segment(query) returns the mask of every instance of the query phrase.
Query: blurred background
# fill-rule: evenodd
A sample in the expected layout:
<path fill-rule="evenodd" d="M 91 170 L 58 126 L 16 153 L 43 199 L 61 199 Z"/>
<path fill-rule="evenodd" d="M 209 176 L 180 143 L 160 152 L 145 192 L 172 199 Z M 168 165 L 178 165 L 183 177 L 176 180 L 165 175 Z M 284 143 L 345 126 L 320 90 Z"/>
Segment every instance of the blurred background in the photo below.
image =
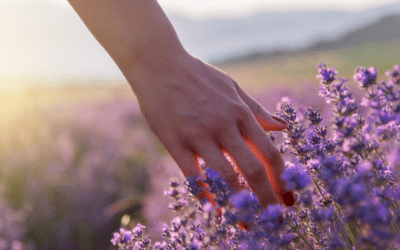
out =
<path fill-rule="evenodd" d="M 150 235 L 153 243 L 162 240 L 161 231 L 162 223 L 169 223 L 176 214 L 163 210 L 171 200 L 163 195 L 163 190 L 167 190 L 169 177 L 185 180 L 178 166 L 150 130 L 142 116 L 134 94 L 116 65 L 91 34 L 66 0 L 0 0 L 0 249 L 112 249 L 110 241 L 112 234 L 121 226 L 129 227 L 140 223 L 146 226 L 143 234 Z M 246 0 L 205 0 L 201 1 L 159 0 L 187 51 L 207 63 L 214 65 L 235 79 L 242 88 L 272 113 L 276 112 L 276 105 L 282 96 L 292 96 L 323 109 L 323 99 L 318 97 L 317 64 L 322 62 L 338 70 L 340 78 L 351 78 L 357 66 L 375 66 L 378 70 L 378 80 L 385 80 L 384 72 L 400 62 L 400 1 L 380 0 L 327 1 L 323 0 Z"/>

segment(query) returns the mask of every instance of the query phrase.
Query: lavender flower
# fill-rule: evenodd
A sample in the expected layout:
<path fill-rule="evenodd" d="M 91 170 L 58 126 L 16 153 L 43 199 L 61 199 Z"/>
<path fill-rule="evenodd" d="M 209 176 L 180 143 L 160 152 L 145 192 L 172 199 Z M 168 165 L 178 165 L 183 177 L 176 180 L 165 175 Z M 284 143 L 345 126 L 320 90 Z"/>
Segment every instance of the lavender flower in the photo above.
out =
<path fill-rule="evenodd" d="M 292 163 L 288 163 L 286 167 L 282 176 L 282 178 L 286 181 L 287 185 L 286 186 L 286 190 L 300 190 L 306 187 L 311 181 L 311 177 L 309 176 L 308 172 L 303 166 L 303 165 L 298 162 L 297 162 L 293 164 Z"/>
<path fill-rule="evenodd" d="M 166 240 L 162 243 L 158 242 L 152 247 L 149 240 L 143 236 L 134 244 L 129 233 L 124 236 L 116 232 L 112 242 L 120 243 L 120 249 L 129 249 L 129 245 L 141 249 L 146 246 L 150 249 L 358 249 L 398 249 L 400 241 L 400 191 L 398 173 L 400 169 L 399 156 L 399 105 L 400 95 L 397 91 L 398 66 L 387 75 L 391 77 L 390 81 L 379 85 L 376 81 L 377 71 L 373 68 L 358 68 L 354 78 L 367 93 L 361 104 L 372 112 L 365 118 L 358 108 L 359 103 L 346 85 L 348 81 L 340 78 L 336 81 L 337 71 L 319 63 L 318 68 L 322 86 L 320 94 L 331 107 L 330 127 L 321 125 L 323 120 L 319 109 L 298 107 L 291 98 L 284 97 L 277 107 L 279 111 L 276 115 L 288 121 L 289 125 L 282 135 L 274 132 L 271 136 L 275 142 L 284 141 L 279 147 L 282 155 L 286 158 L 284 171 L 281 177 L 286 181 L 286 190 L 295 190 L 295 205 L 291 207 L 284 207 L 280 204 L 274 204 L 262 209 L 255 194 L 246 185 L 243 190 L 235 195 L 219 174 L 206 166 L 202 166 L 205 179 L 200 174 L 198 178 L 190 177 L 184 183 L 188 190 L 190 198 L 198 197 L 202 190 L 196 183 L 201 180 L 208 185 L 208 190 L 215 195 L 216 207 L 206 200 L 200 201 L 196 210 L 186 213 L 188 203 L 182 202 L 180 209 L 172 210 L 180 214 L 171 221 L 171 227 L 165 224 L 163 236 Z M 176 201 L 183 198 L 176 182 L 172 181 L 170 185 L 172 189 L 163 193 Z M 236 224 L 239 220 L 251 224 L 247 230 L 241 230 Z M 217 209 L 222 209 L 222 217 L 217 216 Z M 334 133 L 328 133 L 331 128 Z"/>
<path fill-rule="evenodd" d="M 354 76 L 354 80 L 360 83 L 360 87 L 364 88 L 368 88 L 373 85 L 376 84 L 377 74 L 377 70 L 373 67 L 366 68 L 364 67 L 360 67 L 356 69 L 356 72 Z"/>
<path fill-rule="evenodd" d="M 336 79 L 335 77 L 338 73 L 333 67 L 328 69 L 324 63 L 323 65 L 321 61 L 318 65 L 318 70 L 319 74 L 316 77 L 319 79 L 321 79 L 321 83 L 327 85 L 331 83 Z"/>
<path fill-rule="evenodd" d="M 393 84 L 399 85 L 400 83 L 400 67 L 397 63 L 397 65 L 395 65 L 393 70 L 391 71 L 386 71 L 385 75 L 390 76 L 390 82 Z"/>

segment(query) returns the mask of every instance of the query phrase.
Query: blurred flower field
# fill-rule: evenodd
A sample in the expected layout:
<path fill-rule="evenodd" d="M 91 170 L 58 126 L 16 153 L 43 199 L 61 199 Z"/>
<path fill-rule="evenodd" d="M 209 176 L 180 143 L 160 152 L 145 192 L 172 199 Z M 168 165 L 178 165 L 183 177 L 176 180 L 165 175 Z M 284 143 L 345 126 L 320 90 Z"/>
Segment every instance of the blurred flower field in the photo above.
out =
<path fill-rule="evenodd" d="M 145 213 L 147 207 L 155 208 L 154 200 L 162 203 L 162 199 L 145 198 L 153 194 L 159 180 L 161 184 L 174 175 L 179 175 L 178 168 L 148 128 L 136 102 L 130 98 L 121 97 L 92 102 L 76 102 L 69 105 L 31 105 L 27 108 L 19 110 L 1 121 L 0 162 L 0 249 L 108 249 L 104 246 L 112 247 L 108 237 L 121 225 L 121 217 L 128 213 L 133 220 L 148 224 L 149 219 L 158 219 Z M 149 185 L 150 177 L 157 181 Z M 160 197 L 167 203 L 168 197 Z"/>
<path fill-rule="evenodd" d="M 46 97 L 41 101 L 26 103 L 27 108 L 8 108 L 7 118 L 4 111 L 0 126 L 0 249 L 117 249 L 109 242 L 112 236 L 120 227 L 133 228 L 138 222 L 146 226 L 146 235 L 149 235 L 153 242 L 162 241 L 162 224 L 171 222 L 175 214 L 167 209 L 170 199 L 164 195 L 170 177 L 177 177 L 181 184 L 184 178 L 177 165 L 149 129 L 131 92 L 123 94 L 115 94 L 89 102 L 77 100 L 58 105 L 48 105 L 56 100 L 68 99 L 68 94 L 51 94 L 52 101 L 46 106 Z M 305 107 L 311 106 L 320 110 L 323 117 L 327 117 L 330 109 L 323 98 L 318 96 L 319 88 L 313 78 L 309 82 L 300 80 L 297 84 L 269 86 L 249 94 L 271 113 L 275 113 L 279 109 L 277 105 L 283 96 L 289 96 Z M 354 94 L 355 99 L 360 100 L 364 93 L 355 84 L 348 87 Z M 306 109 L 297 111 L 299 116 L 305 113 Z M 360 114 L 365 115 L 365 109 L 360 107 Z M 80 91 L 78 87 L 70 91 L 74 93 Z M 329 125 L 325 119 L 322 125 Z M 131 91 L 128 87 L 122 91 Z"/>

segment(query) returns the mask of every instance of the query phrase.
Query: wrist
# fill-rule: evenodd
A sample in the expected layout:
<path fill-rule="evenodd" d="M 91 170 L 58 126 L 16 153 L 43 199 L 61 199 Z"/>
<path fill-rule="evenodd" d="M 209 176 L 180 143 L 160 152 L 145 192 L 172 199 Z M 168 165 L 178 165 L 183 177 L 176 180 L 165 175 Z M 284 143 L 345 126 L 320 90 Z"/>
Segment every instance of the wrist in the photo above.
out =
<path fill-rule="evenodd" d="M 164 44 L 148 50 L 139 56 L 139 58 L 133 66 L 133 64 L 123 70 L 122 71 L 136 95 L 137 96 L 146 90 L 156 88 L 163 84 L 165 84 L 173 79 L 171 77 L 181 74 L 187 66 L 193 63 L 196 59 L 191 55 L 179 44 L 174 44 L 170 41 L 166 40 Z"/>

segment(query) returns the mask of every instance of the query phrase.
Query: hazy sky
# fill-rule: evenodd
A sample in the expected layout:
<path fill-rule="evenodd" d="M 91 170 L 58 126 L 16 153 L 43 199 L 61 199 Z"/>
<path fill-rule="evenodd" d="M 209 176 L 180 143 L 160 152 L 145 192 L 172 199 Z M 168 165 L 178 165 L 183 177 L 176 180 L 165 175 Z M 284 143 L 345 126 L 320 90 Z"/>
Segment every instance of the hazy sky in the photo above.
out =
<path fill-rule="evenodd" d="M 335 1 L 329 0 L 158 0 L 158 1 L 166 13 L 174 13 L 179 12 L 195 18 L 204 18 L 208 16 L 216 16 L 223 17 L 248 15 L 255 12 L 263 10 L 278 11 L 307 10 L 319 10 L 323 9 L 328 10 L 338 10 L 352 12 L 359 11 L 381 5 L 385 5 L 391 3 L 398 2 L 399 0 L 336 0 Z M 54 3 L 58 3 L 64 6 L 70 7 L 67 0 L 44 0 Z M 0 0 L 0 1 L 38 1 L 36 0 Z"/>
<path fill-rule="evenodd" d="M 188 17 L 201 19 L 209 17 L 229 18 L 230 17 L 244 17 L 249 16 L 256 12 L 267 11 L 271 11 L 332 10 L 352 12 L 363 10 L 392 3 L 398 2 L 399 0 L 330 0 L 157 0 L 167 14 L 180 14 Z M 27 75 L 30 71 L 35 71 L 40 67 L 47 67 L 52 58 L 43 48 L 43 43 L 40 38 L 35 37 L 35 43 L 28 39 L 15 39 L 23 36 L 18 32 L 13 34 L 11 30 L 9 34 L 12 39 L 3 39 L 0 51 L 1 56 L 0 61 L 9 61 L 7 65 L 0 63 L 0 89 L 5 86 L 5 82 L 1 82 L 1 77 L 8 77 L 11 79 L 14 75 L 19 77 L 20 72 L 25 72 Z M 53 4 L 57 4 L 73 11 L 67 0 L 0 0 L 0 2 L 37 2 L 46 1 Z M 34 58 L 43 58 L 44 65 L 37 63 L 36 68 L 30 66 L 33 60 L 38 61 Z M 119 72 L 115 65 L 110 61 L 108 65 L 115 71 L 109 69 L 105 72 L 113 73 L 114 71 Z M 13 20 L 13 14 L 9 13 L 8 18 Z M 62 72 L 74 72 L 68 68 Z M 70 60 L 74 57 L 67 57 L 65 61 Z M 85 62 L 89 65 L 91 59 L 87 58 L 88 62 Z M 7 44 L 7 41 L 12 41 L 12 44 Z M 103 55 L 108 56 L 104 50 Z M 97 43 L 96 46 L 101 46 Z M 4 40 L 6 42 L 4 47 Z"/>

